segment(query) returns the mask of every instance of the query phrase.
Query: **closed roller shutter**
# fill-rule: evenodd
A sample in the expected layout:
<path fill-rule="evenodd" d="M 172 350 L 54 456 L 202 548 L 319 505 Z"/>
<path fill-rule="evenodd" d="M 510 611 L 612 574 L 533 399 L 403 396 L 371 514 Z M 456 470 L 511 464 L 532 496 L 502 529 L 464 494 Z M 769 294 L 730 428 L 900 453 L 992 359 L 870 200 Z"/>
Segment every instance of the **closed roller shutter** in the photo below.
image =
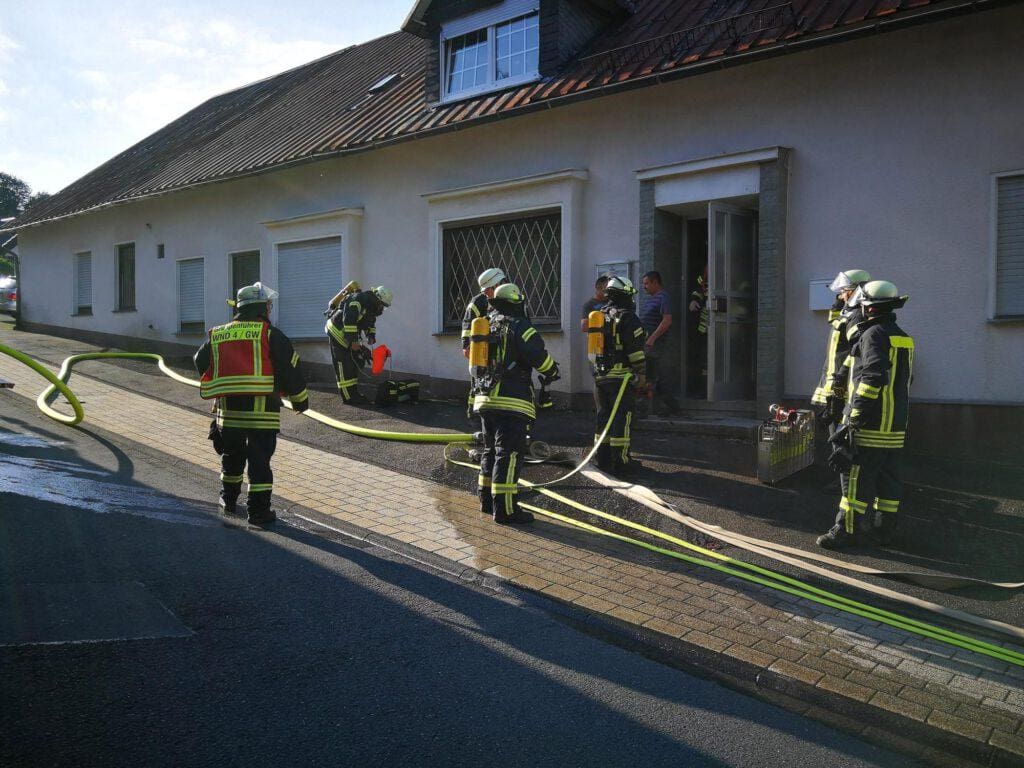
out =
<path fill-rule="evenodd" d="M 998 178 L 997 213 L 996 283 L 996 317 L 1024 317 L 1024 175 Z"/>
<path fill-rule="evenodd" d="M 277 310 L 277 324 L 290 338 L 323 337 L 324 322 L 323 311 L 342 285 L 341 264 L 341 237 L 332 237 L 279 245 L 278 250 L 278 275 L 280 296 L 275 303 Z"/>
<path fill-rule="evenodd" d="M 205 329 L 204 292 L 204 259 L 193 259 L 178 262 L 179 320 L 179 331 L 183 333 L 202 333 Z"/>
<path fill-rule="evenodd" d="M 92 308 L 92 285 L 91 262 L 91 252 L 76 254 L 76 314 L 91 314 Z"/>

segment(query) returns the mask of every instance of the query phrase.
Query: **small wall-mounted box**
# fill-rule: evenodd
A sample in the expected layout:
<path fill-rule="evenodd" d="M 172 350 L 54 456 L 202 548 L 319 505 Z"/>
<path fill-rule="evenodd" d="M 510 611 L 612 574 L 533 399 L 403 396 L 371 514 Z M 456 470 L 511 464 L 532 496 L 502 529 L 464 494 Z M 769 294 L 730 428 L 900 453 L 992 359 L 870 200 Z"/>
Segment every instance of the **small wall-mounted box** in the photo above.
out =
<path fill-rule="evenodd" d="M 809 286 L 809 309 L 813 311 L 822 311 L 829 310 L 835 302 L 836 298 L 835 294 L 830 291 L 829 286 L 832 282 L 832 278 L 811 280 Z"/>

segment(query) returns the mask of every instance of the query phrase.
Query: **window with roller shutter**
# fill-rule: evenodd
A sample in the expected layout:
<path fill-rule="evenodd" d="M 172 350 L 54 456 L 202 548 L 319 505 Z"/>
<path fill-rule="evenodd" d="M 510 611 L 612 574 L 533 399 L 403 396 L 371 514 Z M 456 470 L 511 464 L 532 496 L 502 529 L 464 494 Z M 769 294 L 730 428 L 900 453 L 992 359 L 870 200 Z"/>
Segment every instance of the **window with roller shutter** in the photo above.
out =
<path fill-rule="evenodd" d="M 277 246 L 278 285 L 273 287 L 280 292 L 279 298 L 275 301 L 276 325 L 292 339 L 303 339 L 322 338 L 324 334 L 324 321 L 323 311 L 342 285 L 342 242 L 340 236 L 335 236 L 281 244 Z"/>
<path fill-rule="evenodd" d="M 205 296 L 204 261 L 201 257 L 196 259 L 182 260 L 177 263 L 178 275 L 179 334 L 201 334 L 206 331 L 205 322 Z"/>
<path fill-rule="evenodd" d="M 994 315 L 995 319 L 1024 318 L 1024 173 L 996 177 L 995 222 L 995 278 Z"/>
<path fill-rule="evenodd" d="M 75 315 L 92 315 L 92 271 L 91 252 L 83 252 L 75 255 Z"/>

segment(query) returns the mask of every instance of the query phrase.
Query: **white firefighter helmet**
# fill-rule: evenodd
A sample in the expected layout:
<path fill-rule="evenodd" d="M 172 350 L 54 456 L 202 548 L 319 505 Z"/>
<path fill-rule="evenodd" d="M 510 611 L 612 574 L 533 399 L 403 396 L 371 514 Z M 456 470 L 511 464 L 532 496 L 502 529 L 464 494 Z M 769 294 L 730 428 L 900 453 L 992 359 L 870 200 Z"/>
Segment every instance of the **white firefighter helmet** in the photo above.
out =
<path fill-rule="evenodd" d="M 505 273 L 499 268 L 492 267 L 481 273 L 478 278 L 478 284 L 481 291 L 496 287 L 507 281 Z"/>
<path fill-rule="evenodd" d="M 849 305 L 853 307 L 860 307 L 866 315 L 890 311 L 903 307 L 909 297 L 905 295 L 901 296 L 895 284 L 882 280 L 867 282 L 858 288 L 849 301 Z"/>
<path fill-rule="evenodd" d="M 390 307 L 392 303 L 393 297 L 392 292 L 384 286 L 378 286 L 372 290 L 373 292 L 385 307 Z"/>
<path fill-rule="evenodd" d="M 606 295 L 613 293 L 618 293 L 630 297 L 634 296 L 637 292 L 637 290 L 629 279 L 625 277 L 617 275 L 611 275 L 605 286 L 604 291 Z"/>
<path fill-rule="evenodd" d="M 260 282 L 257 282 L 252 285 L 246 286 L 239 289 L 234 300 L 229 299 L 227 303 L 231 306 L 238 308 L 257 303 L 266 303 L 268 313 L 272 305 L 273 301 L 279 296 L 278 292 Z"/>
<path fill-rule="evenodd" d="M 511 283 L 504 283 L 497 287 L 491 301 L 503 301 L 513 303 L 523 303 L 524 297 L 518 286 Z"/>
<path fill-rule="evenodd" d="M 832 293 L 837 294 L 846 290 L 853 290 L 871 280 L 871 276 L 867 271 L 858 269 L 850 269 L 839 272 L 829 287 L 829 289 Z"/>

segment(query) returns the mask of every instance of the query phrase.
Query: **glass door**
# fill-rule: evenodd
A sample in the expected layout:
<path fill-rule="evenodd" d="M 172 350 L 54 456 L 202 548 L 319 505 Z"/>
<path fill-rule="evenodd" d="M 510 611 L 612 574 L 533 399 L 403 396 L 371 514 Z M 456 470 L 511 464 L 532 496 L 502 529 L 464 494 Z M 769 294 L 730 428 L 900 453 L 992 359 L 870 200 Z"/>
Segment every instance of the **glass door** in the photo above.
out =
<path fill-rule="evenodd" d="M 709 316 L 708 339 L 708 401 L 753 400 L 755 396 L 756 284 L 756 222 L 753 212 L 714 202 L 708 205 L 708 267 L 709 287 L 708 302 Z"/>

